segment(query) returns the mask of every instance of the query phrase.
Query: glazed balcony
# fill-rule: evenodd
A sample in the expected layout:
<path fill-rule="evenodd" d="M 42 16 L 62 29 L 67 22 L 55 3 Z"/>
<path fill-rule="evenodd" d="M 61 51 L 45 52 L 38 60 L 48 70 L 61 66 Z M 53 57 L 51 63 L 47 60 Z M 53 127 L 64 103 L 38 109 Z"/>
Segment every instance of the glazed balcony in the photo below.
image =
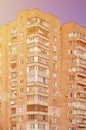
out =
<path fill-rule="evenodd" d="M 37 94 L 37 95 L 41 95 L 47 97 L 48 97 L 48 93 L 46 92 L 42 92 L 39 90 L 34 89 L 34 91 L 30 91 L 26 94 L 28 95 Z"/>
<path fill-rule="evenodd" d="M 28 52 L 28 56 L 40 56 L 44 58 L 49 59 L 49 55 L 45 53 L 37 52 Z"/>
<path fill-rule="evenodd" d="M 39 27 L 46 31 L 48 31 L 48 28 L 39 23 L 28 24 L 28 21 L 27 23 L 27 29 L 35 27 Z"/>
<path fill-rule="evenodd" d="M 47 121 L 39 121 L 36 120 L 32 121 L 28 121 L 26 125 L 26 130 L 49 130 L 49 126 Z M 34 126 L 34 128 L 32 128 L 32 123 Z"/>
<path fill-rule="evenodd" d="M 86 110 L 77 110 L 76 114 L 77 112 L 77 116 L 84 116 L 85 118 L 86 114 Z"/>
<path fill-rule="evenodd" d="M 10 37 L 17 37 L 17 31 L 13 31 L 15 32 L 10 32 Z"/>
<path fill-rule="evenodd" d="M 81 128 L 86 128 L 86 123 L 77 123 L 77 126 Z"/>
<path fill-rule="evenodd" d="M 28 78 L 29 77 L 32 76 L 36 77 L 34 76 L 39 76 L 47 78 L 50 76 L 45 72 L 44 72 L 37 70 L 39 71 L 31 71 L 27 73 Z"/>
<path fill-rule="evenodd" d="M 13 42 L 9 42 L 8 45 L 10 47 L 14 45 L 17 45 L 17 41 Z"/>
<path fill-rule="evenodd" d="M 82 102 L 78 101 L 76 105 L 76 108 L 82 110 L 86 110 L 86 105 Z"/>
<path fill-rule="evenodd" d="M 48 41 L 44 42 L 39 41 L 38 39 L 38 41 L 32 40 L 28 40 L 27 38 L 27 43 L 29 48 L 31 45 L 31 47 L 35 45 L 37 46 L 41 46 L 46 49 L 48 49 L 49 43 Z"/>

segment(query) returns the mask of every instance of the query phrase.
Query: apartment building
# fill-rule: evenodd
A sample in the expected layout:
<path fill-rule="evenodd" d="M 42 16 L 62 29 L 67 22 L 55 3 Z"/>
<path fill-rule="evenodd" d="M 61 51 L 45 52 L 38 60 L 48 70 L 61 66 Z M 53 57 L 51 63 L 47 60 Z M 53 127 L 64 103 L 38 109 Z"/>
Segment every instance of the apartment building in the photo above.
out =
<path fill-rule="evenodd" d="M 60 23 L 60 19 L 53 15 L 48 13 L 48 14 L 43 12 L 38 9 L 31 10 L 25 10 L 18 12 L 16 20 L 12 20 L 6 25 L 1 25 L 0 30 L 0 81 L 1 79 L 0 86 L 0 112 L 1 116 L 0 123 L 0 129 L 5 130 L 86 130 L 86 90 L 86 66 L 85 68 L 86 62 L 86 38 L 85 34 L 86 32 L 86 28 L 81 26 L 74 22 L 67 23 L 62 25 Z"/>
<path fill-rule="evenodd" d="M 0 28 L 0 130 L 7 130 L 8 128 L 8 123 L 9 121 L 8 116 L 9 114 L 7 110 L 8 110 L 8 104 L 9 106 L 8 97 L 8 87 L 9 89 L 8 84 L 8 53 L 7 55 L 8 51 L 8 46 L 7 42 L 8 36 L 7 37 L 8 32 L 8 28 L 7 25 L 1 25 Z"/>
<path fill-rule="evenodd" d="M 57 94 L 58 86 L 57 81 L 58 69 L 59 62 L 57 62 L 58 51 L 58 47 L 60 39 L 60 20 L 54 16 L 50 14 L 46 14 L 36 9 L 32 10 L 26 10 L 22 11 L 17 14 L 17 19 L 12 21 L 10 21 L 9 26 L 8 38 L 9 54 L 9 81 L 10 89 L 9 87 L 10 99 L 10 128 L 14 130 L 44 130 L 48 130 L 50 126 L 52 130 L 56 130 L 58 126 L 57 127 L 58 122 L 56 119 L 60 117 L 56 114 L 59 109 L 57 99 Z"/>
<path fill-rule="evenodd" d="M 62 130 L 86 130 L 86 28 L 80 25 L 75 22 L 71 22 L 61 25 L 61 79 L 62 99 L 62 112 L 61 119 L 63 123 L 62 124 Z"/>

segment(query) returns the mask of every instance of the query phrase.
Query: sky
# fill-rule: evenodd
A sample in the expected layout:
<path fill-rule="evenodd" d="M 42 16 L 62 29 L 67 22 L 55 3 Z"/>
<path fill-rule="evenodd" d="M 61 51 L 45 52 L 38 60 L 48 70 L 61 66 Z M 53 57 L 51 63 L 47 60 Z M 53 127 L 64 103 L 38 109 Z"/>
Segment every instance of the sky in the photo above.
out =
<path fill-rule="evenodd" d="M 75 21 L 80 24 L 86 27 L 86 0 L 0 0 L 0 24 L 5 24 L 9 22 L 11 20 L 17 19 L 16 18 L 16 13 L 21 10 L 25 9 L 29 9 L 29 10 L 34 8 L 38 8 L 43 11 L 47 13 L 49 13 L 53 14 L 58 17 L 60 18 L 62 24 L 63 23 L 71 21 Z"/>

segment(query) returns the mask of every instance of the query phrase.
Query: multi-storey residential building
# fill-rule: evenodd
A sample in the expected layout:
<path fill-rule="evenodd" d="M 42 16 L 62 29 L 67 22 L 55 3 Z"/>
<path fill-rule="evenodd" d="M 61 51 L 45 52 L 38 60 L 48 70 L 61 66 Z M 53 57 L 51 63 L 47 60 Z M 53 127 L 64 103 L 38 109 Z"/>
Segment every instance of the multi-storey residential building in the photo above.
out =
<path fill-rule="evenodd" d="M 11 21 L 6 25 L 1 25 L 0 30 L 0 78 L 1 82 L 0 83 L 0 113 L 2 114 L 0 124 L 0 129 L 5 130 L 86 130 L 86 120 L 85 116 L 86 110 L 86 91 L 85 93 L 86 87 L 86 69 L 85 65 L 86 53 L 86 40 L 85 38 L 86 28 L 83 27 L 74 22 L 67 23 L 62 25 L 60 23 L 60 19 L 51 14 L 47 14 L 37 9 L 31 10 L 25 10 L 18 12 L 16 20 Z"/>
<path fill-rule="evenodd" d="M 70 23 L 63 24 L 61 27 L 61 78 L 62 100 L 62 111 L 61 122 L 63 122 L 62 125 L 62 130 L 86 130 L 86 28 L 81 26 L 78 24 L 74 22 L 68 22 Z"/>
<path fill-rule="evenodd" d="M 0 28 L 0 130 L 6 130 L 8 129 L 8 125 L 9 119 L 8 120 L 9 115 L 9 111 L 8 110 L 9 108 L 8 95 L 9 97 L 8 92 L 9 87 L 8 84 L 8 53 L 7 55 L 8 51 L 8 45 L 7 43 L 8 39 L 7 41 L 8 37 L 8 26 L 6 25 L 1 25 Z"/>
<path fill-rule="evenodd" d="M 22 11 L 17 14 L 17 19 L 10 22 L 9 25 L 8 43 L 9 47 L 9 81 L 10 89 L 9 87 L 10 99 L 10 113 L 11 129 L 16 130 L 48 130 L 50 126 L 52 130 L 56 130 L 58 126 L 57 125 L 57 118 L 59 118 L 57 112 L 59 110 L 58 106 L 57 97 L 57 92 L 58 90 L 57 79 L 59 62 L 57 62 L 58 51 L 58 47 L 60 39 L 60 24 L 59 19 L 54 16 L 50 14 L 46 14 L 36 9 L 30 11 L 26 10 Z"/>

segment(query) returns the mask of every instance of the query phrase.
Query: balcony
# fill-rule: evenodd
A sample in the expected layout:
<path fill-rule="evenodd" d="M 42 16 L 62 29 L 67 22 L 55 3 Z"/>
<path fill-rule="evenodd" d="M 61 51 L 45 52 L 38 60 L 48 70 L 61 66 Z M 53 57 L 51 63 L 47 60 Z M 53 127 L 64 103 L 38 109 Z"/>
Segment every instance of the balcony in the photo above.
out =
<path fill-rule="evenodd" d="M 77 75 L 82 77 L 86 77 L 86 74 L 82 72 L 77 72 Z"/>
<path fill-rule="evenodd" d="M 11 32 L 10 35 L 10 37 L 17 37 L 17 32 Z"/>
<path fill-rule="evenodd" d="M 86 43 L 86 38 L 85 38 L 78 36 L 77 41 L 79 41 L 83 43 Z"/>
<path fill-rule="evenodd" d="M 38 27 L 39 27 L 46 31 L 48 31 L 48 28 L 38 23 L 28 24 L 28 23 L 27 21 L 27 26 L 28 30 L 29 28 Z"/>
<path fill-rule="evenodd" d="M 86 106 L 85 103 L 78 101 L 76 105 L 76 107 L 77 109 L 86 110 Z"/>
<path fill-rule="evenodd" d="M 78 44 L 77 49 L 79 49 L 86 52 L 86 47 L 84 47 L 80 45 L 79 46 Z"/>
<path fill-rule="evenodd" d="M 81 93 L 86 94 L 86 90 L 85 90 L 82 88 L 77 88 L 77 93 Z"/>
<path fill-rule="evenodd" d="M 44 58 L 49 59 L 48 54 L 39 52 L 28 52 L 28 56 L 40 56 Z"/>
<path fill-rule="evenodd" d="M 36 120 L 32 121 L 28 121 L 26 125 L 26 130 L 49 130 L 49 126 L 47 121 L 41 121 Z M 33 128 L 32 129 L 32 127 L 33 127 Z"/>
<path fill-rule="evenodd" d="M 78 68 L 79 66 L 86 69 L 86 65 L 84 64 L 80 64 L 82 63 L 78 62 L 77 65 Z"/>
<path fill-rule="evenodd" d="M 9 42 L 8 45 L 10 47 L 14 45 L 18 45 L 17 44 L 16 40 L 15 42 Z"/>
<path fill-rule="evenodd" d="M 27 101 L 27 105 L 35 105 L 36 104 L 48 106 L 48 102 L 45 102 L 37 100 L 35 100 L 29 101 L 31 100 Z"/>
<path fill-rule="evenodd" d="M 17 71 L 17 68 L 10 68 L 10 71 L 13 72 Z"/>
<path fill-rule="evenodd" d="M 86 102 L 86 98 L 77 97 L 77 101 L 84 102 Z"/>
<path fill-rule="evenodd" d="M 80 53 L 79 57 L 86 60 L 86 54 L 81 55 Z"/>
<path fill-rule="evenodd" d="M 29 115 L 34 114 L 47 115 L 48 115 L 48 112 L 44 112 L 36 111 L 30 111 L 26 113 Z"/>
<path fill-rule="evenodd" d="M 12 126 L 16 126 L 17 121 L 16 123 L 16 121 L 12 121 L 11 124 Z"/>
<path fill-rule="evenodd" d="M 79 79 L 78 77 L 77 84 L 84 86 L 86 86 L 86 81 L 82 79 Z"/>
<path fill-rule="evenodd" d="M 85 117 L 86 115 L 86 110 L 77 110 L 77 116 L 81 117 L 79 116 L 81 116 Z"/>
<path fill-rule="evenodd" d="M 83 123 L 80 122 L 76 124 L 78 125 L 77 126 L 81 128 L 86 128 L 86 123 L 81 122 Z"/>
<path fill-rule="evenodd" d="M 48 83 L 48 79 L 46 77 L 42 77 L 38 75 L 34 76 L 34 75 L 27 77 L 27 83 L 38 83 L 36 82 L 40 83 L 45 84 L 47 85 Z"/>
<path fill-rule="evenodd" d="M 34 94 L 43 96 L 48 97 L 48 93 L 45 93 L 38 90 L 33 90 L 35 91 L 30 91 L 26 94 L 29 95 L 30 95 Z"/>
<path fill-rule="evenodd" d="M 29 77 L 32 76 L 36 77 L 34 76 L 39 76 L 47 78 L 50 76 L 45 72 L 44 72 L 37 70 L 39 71 L 31 71 L 27 73 L 28 78 Z"/>

